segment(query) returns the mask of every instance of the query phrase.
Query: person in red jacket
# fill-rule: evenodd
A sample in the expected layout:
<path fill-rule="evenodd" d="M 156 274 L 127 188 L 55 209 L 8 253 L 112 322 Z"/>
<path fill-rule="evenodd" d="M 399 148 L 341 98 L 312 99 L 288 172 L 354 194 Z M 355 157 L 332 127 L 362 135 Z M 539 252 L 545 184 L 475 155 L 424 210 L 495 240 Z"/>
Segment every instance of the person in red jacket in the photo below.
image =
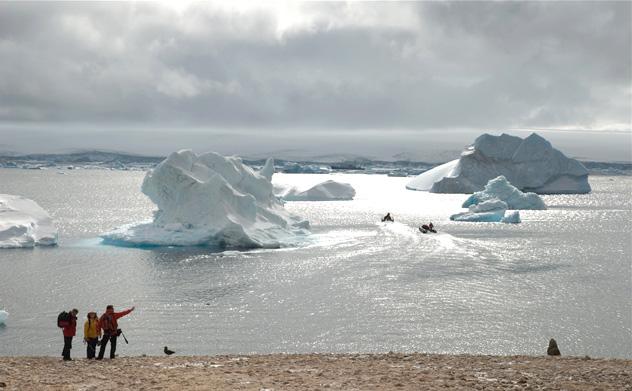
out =
<path fill-rule="evenodd" d="M 108 305 L 105 312 L 99 320 L 99 322 L 103 335 L 97 360 L 103 360 L 106 345 L 109 340 L 110 344 L 110 359 L 115 359 L 116 343 L 119 332 L 118 334 L 118 324 L 117 320 L 133 311 L 136 307 L 133 307 L 127 310 L 119 312 L 114 312 L 114 309 L 113 305 Z"/>
<path fill-rule="evenodd" d="M 64 340 L 64 347 L 62 352 L 63 360 L 66 361 L 71 361 L 70 352 L 72 348 L 72 340 L 76 333 L 76 329 L 78 309 L 72 309 L 69 313 L 69 317 L 68 321 L 64 322 L 62 329 Z"/>

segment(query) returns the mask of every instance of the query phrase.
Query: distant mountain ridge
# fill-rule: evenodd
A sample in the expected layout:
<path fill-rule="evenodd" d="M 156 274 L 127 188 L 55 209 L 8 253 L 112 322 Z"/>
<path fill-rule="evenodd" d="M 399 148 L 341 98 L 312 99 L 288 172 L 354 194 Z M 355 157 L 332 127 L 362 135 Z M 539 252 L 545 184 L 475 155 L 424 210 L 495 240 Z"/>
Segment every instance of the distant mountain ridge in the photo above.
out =
<path fill-rule="evenodd" d="M 118 169 L 123 170 L 145 170 L 154 166 L 164 159 L 164 157 L 156 156 L 145 156 L 126 153 L 98 151 L 83 151 L 79 152 L 50 154 L 35 154 L 17 155 L 13 154 L 5 155 L 0 154 L 0 167 L 9 168 L 15 168 L 38 169 L 52 167 L 79 168 L 79 167 L 90 168 Z"/>
<path fill-rule="evenodd" d="M 117 161 L 125 163 L 126 162 L 159 162 L 166 157 L 154 156 L 147 156 L 124 153 L 98 151 L 93 151 L 77 152 L 58 154 L 34 154 L 11 156 L 13 159 L 36 160 L 59 162 L 81 162 L 85 163 L 94 162 L 110 162 Z"/>
<path fill-rule="evenodd" d="M 94 150 L 46 154 L 42 153 L 21 155 L 10 152 L 0 152 L 0 167 L 9 168 L 31 168 L 61 166 L 83 166 L 95 168 L 130 169 L 148 169 L 164 160 L 166 156 L 149 156 L 123 152 Z M 275 158 L 276 164 L 280 166 L 297 163 L 302 164 L 328 165 L 335 164 L 347 164 L 368 167 L 374 166 L 428 169 L 443 163 L 428 162 L 408 160 L 405 154 L 398 155 L 394 161 L 374 160 L 358 155 L 337 155 L 333 154 L 301 159 L 291 159 Z M 582 161 L 585 167 L 593 174 L 632 175 L 632 163 L 620 162 L 608 162 Z M 257 157 L 252 158 L 244 157 L 243 162 L 251 166 L 262 166 L 266 159 Z"/>

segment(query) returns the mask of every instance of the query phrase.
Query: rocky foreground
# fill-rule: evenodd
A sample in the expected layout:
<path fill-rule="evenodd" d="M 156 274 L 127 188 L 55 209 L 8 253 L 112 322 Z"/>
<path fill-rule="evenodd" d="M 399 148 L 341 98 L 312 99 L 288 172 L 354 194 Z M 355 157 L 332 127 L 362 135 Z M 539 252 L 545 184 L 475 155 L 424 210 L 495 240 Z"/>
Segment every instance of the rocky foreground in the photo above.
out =
<path fill-rule="evenodd" d="M 0 357 L 0 390 L 279 390 L 320 390 L 324 389 L 361 390 L 408 390 L 469 389 L 502 390 L 510 389 L 551 390 L 632 390 L 632 360 L 561 357 L 433 355 L 423 354 L 392 354 L 323 354 L 177 357 L 133 357 L 97 362 L 80 359 L 70 362 L 48 357 Z"/>

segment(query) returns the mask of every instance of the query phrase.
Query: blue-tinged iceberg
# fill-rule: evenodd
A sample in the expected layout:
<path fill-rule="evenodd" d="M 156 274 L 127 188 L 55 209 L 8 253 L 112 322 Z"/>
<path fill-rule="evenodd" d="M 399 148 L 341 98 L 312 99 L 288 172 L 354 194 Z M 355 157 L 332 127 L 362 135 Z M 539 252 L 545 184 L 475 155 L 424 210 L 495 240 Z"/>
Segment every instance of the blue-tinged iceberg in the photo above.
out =
<path fill-rule="evenodd" d="M 543 194 L 564 194 L 587 193 L 591 191 L 588 181 L 588 172 L 584 166 L 576 160 L 567 157 L 539 135 L 534 133 L 524 139 L 504 134 L 497 136 L 486 134 L 479 136 L 474 143 L 463 151 L 459 159 L 441 165 L 421 174 L 409 182 L 406 187 L 411 190 L 429 191 L 436 193 L 471 193 L 482 190 L 489 180 L 502 175 L 518 189 Z"/>
<path fill-rule="evenodd" d="M 485 186 L 484 190 L 472 194 L 462 205 L 463 208 L 469 208 L 467 212 L 459 213 L 451 216 L 450 219 L 456 221 L 481 222 L 490 222 L 521 223 L 520 215 L 518 210 L 542 210 L 547 208 L 540 196 L 534 193 L 524 193 L 515 187 L 502 175 L 489 181 Z"/>
<path fill-rule="evenodd" d="M 505 202 L 508 209 L 519 210 L 531 209 L 532 210 L 542 210 L 546 209 L 546 205 L 539 195 L 531 192 L 524 193 L 511 184 L 504 176 L 500 176 L 490 180 L 482 191 L 473 193 L 463 204 L 462 207 L 466 208 L 471 205 L 475 205 L 490 200 L 499 200 Z"/>
<path fill-rule="evenodd" d="M 275 248 L 294 243 L 298 237 L 308 233 L 309 223 L 285 210 L 282 203 L 273 193 L 271 178 L 274 171 L 273 163 L 270 158 L 259 173 L 246 166 L 239 157 L 225 157 L 213 152 L 197 155 L 189 150 L 183 150 L 172 154 L 146 175 L 141 189 L 157 206 L 153 221 L 124 227 L 102 235 L 104 242 L 108 244 L 135 246 L 207 246 L 225 248 Z"/>
<path fill-rule="evenodd" d="M 490 199 L 477 204 L 470 205 L 467 212 L 458 213 L 450 216 L 450 219 L 454 221 L 471 222 L 493 222 L 516 223 L 521 223 L 519 212 L 515 211 L 507 213 L 508 206 L 506 202 L 496 199 Z"/>

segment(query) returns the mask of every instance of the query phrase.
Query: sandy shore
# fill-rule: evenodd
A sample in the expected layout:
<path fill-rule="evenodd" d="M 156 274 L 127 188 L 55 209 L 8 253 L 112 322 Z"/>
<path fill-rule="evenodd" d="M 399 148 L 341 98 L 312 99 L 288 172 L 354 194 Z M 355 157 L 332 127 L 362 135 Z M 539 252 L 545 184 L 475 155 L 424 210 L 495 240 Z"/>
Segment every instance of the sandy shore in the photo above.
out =
<path fill-rule="evenodd" d="M 530 357 L 526 356 L 483 356 L 404 354 L 346 354 L 342 355 L 314 354 L 288 355 L 269 355 L 233 356 L 131 357 L 97 362 L 80 359 L 70 362 L 48 357 L 0 357 L 0 390 L 260 390 L 318 390 L 322 389 L 367 390 L 472 389 L 499 390 L 513 389 L 590 390 L 632 390 L 632 360 L 606 359 Z"/>

